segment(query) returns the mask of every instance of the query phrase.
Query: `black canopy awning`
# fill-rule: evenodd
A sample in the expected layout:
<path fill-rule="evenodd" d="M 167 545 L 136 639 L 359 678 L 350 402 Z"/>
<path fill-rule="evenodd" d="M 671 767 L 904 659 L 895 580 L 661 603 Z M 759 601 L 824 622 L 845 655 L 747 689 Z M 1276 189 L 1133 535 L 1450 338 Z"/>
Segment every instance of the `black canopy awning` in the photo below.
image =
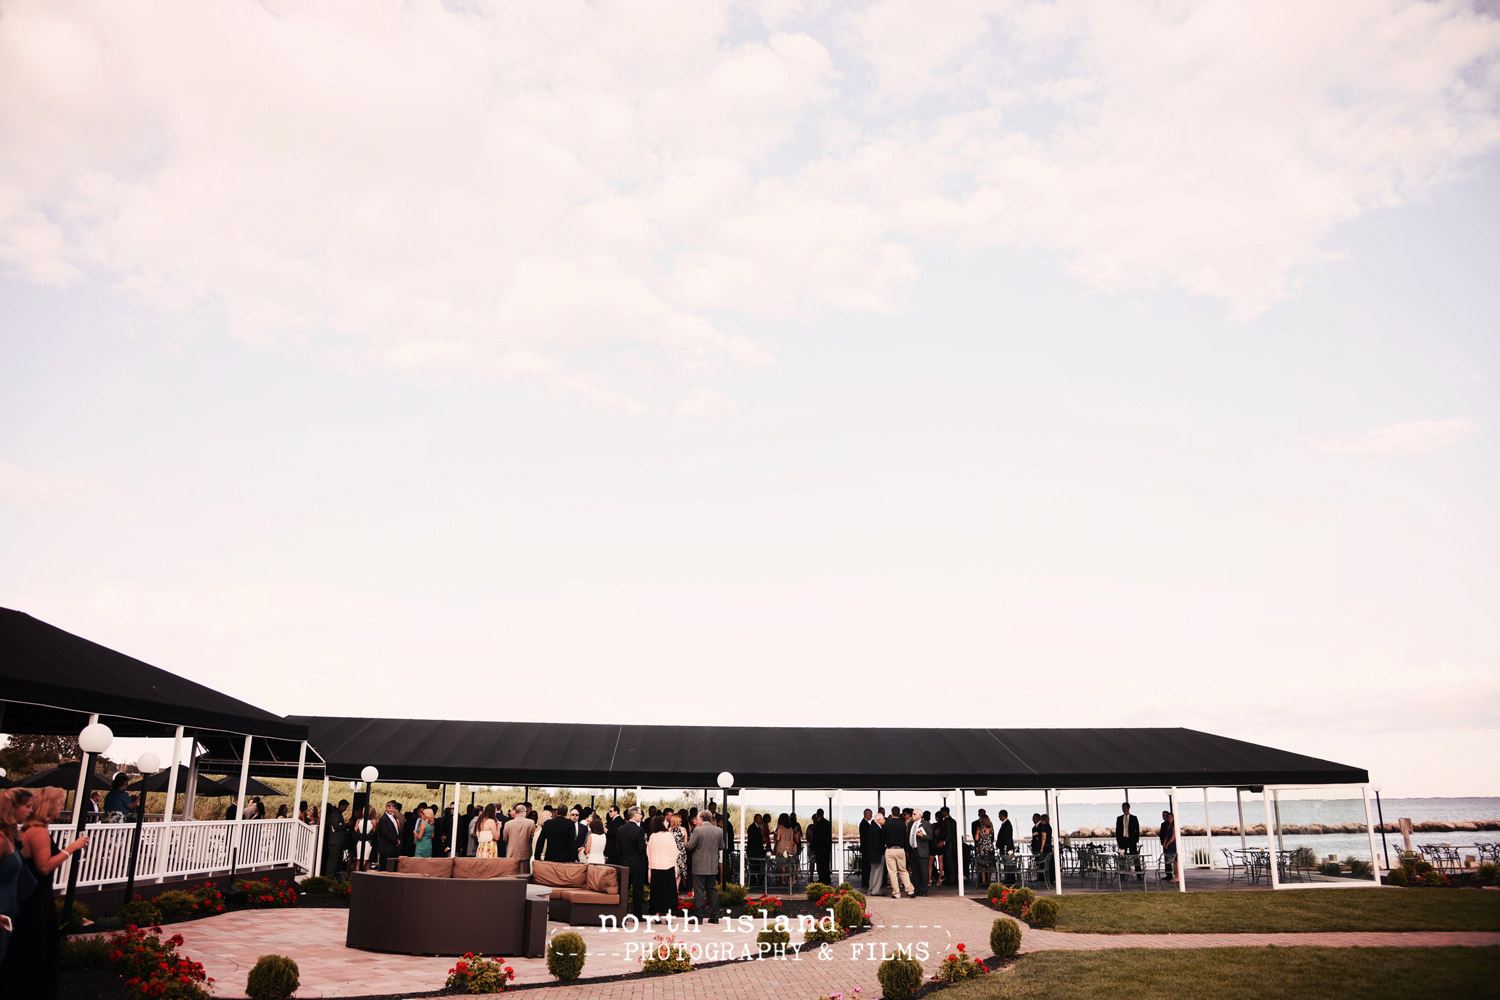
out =
<path fill-rule="evenodd" d="M 1254 784 L 1359 784 L 1369 781 L 1366 770 L 1190 729 L 936 729 L 705 727 L 300 717 L 334 777 L 355 778 L 366 764 L 378 767 L 382 780 L 620 787 L 717 787 L 717 774 L 728 770 L 738 786 L 770 788 L 997 788 L 1231 787 Z"/>
<path fill-rule="evenodd" d="M 89 714 L 97 712 L 118 736 L 167 736 L 175 726 L 289 740 L 305 739 L 305 728 L 274 714 L 11 609 L 0 609 L 0 732 L 40 734 L 77 734 L 87 723 Z"/>

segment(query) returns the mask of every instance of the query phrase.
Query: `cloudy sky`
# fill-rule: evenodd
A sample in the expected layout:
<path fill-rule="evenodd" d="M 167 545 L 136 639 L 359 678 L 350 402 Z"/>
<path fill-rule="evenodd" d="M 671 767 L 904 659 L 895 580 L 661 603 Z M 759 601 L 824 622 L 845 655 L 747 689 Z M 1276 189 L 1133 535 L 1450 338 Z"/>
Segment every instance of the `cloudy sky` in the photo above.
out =
<path fill-rule="evenodd" d="M 0 602 L 279 712 L 692 723 L 1191 726 L 1365 766 L 1393 794 L 1500 794 L 1493 761 L 1500 693 L 1500 292 L 1500 19 L 1467 1 L 800 3 L 85 3 L 0 1 Z"/>

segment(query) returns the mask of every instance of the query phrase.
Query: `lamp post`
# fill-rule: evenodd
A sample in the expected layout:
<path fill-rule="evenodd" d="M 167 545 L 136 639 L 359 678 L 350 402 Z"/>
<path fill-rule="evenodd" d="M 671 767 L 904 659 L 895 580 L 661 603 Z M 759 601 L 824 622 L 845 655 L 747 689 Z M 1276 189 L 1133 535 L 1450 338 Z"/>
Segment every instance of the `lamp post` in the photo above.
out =
<path fill-rule="evenodd" d="M 1384 854 L 1386 867 L 1389 871 L 1389 854 L 1384 821 L 1380 795 L 1382 788 L 1382 784 L 1376 783 L 1370 786 L 1376 797 L 1378 823 L 1380 827 L 1382 850 Z"/>
<path fill-rule="evenodd" d="M 378 768 L 372 765 L 366 765 L 362 770 L 360 775 L 365 784 L 366 796 L 365 806 L 368 811 L 371 807 L 372 785 L 379 779 L 379 773 Z M 359 827 L 351 823 L 351 829 L 357 833 Z M 455 817 L 457 814 L 457 802 L 455 797 Z M 370 846 L 370 854 L 373 854 L 373 842 Z M 356 846 L 355 852 L 357 857 L 360 849 Z M 371 835 L 373 839 L 374 828 L 372 824 Z"/>
<path fill-rule="evenodd" d="M 95 717 L 94 721 L 80 732 L 78 740 L 81 751 L 79 789 L 75 795 L 74 810 L 75 834 L 81 837 L 84 833 L 86 814 L 82 807 L 87 775 L 92 769 L 92 757 L 108 750 L 113 738 L 112 731 Z M 78 877 L 83 852 L 82 848 L 70 864 L 62 920 L 65 925 L 71 918 Z"/>
<path fill-rule="evenodd" d="M 724 820 L 726 833 L 731 824 L 727 807 L 727 792 L 733 786 L 734 778 L 731 772 L 721 771 L 717 777 L 717 783 L 722 793 Z M 726 880 L 729 869 L 730 859 L 731 838 L 725 835 L 720 880 L 721 884 Z"/>
<path fill-rule="evenodd" d="M 143 825 L 147 790 L 146 779 L 160 769 L 161 763 L 157 754 L 147 751 L 139 757 L 137 767 L 142 776 L 141 789 L 136 811 L 136 818 L 131 840 L 125 895 L 125 902 L 131 901 L 136 877 L 136 871 Z M 172 808 L 168 804 L 167 811 Z"/>

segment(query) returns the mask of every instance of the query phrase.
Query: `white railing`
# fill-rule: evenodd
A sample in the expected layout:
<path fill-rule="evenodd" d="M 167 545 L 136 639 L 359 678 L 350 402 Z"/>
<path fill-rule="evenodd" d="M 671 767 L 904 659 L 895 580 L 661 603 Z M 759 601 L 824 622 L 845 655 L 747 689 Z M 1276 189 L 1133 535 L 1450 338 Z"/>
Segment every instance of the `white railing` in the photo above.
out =
<path fill-rule="evenodd" d="M 169 828 L 159 823 L 143 824 L 135 871 L 136 882 L 167 878 L 226 873 L 268 867 L 290 865 L 311 871 L 317 829 L 293 819 L 247 820 L 241 827 L 238 849 L 234 847 L 235 822 L 226 820 L 174 822 Z M 91 842 L 82 855 L 77 885 L 84 888 L 123 882 L 129 877 L 130 842 L 135 828 L 133 823 L 88 823 L 85 829 Z M 49 830 L 59 848 L 74 839 L 74 829 L 68 825 L 53 825 Z M 165 829 L 169 836 L 164 867 L 159 869 L 160 839 Z M 67 864 L 54 873 L 54 888 L 67 886 Z"/>

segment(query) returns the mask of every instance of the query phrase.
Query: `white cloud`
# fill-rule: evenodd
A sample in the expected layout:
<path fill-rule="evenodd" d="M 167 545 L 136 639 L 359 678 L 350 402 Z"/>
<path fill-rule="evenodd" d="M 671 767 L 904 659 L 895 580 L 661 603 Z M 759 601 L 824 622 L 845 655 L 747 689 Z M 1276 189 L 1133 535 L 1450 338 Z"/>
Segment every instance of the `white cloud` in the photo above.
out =
<path fill-rule="evenodd" d="M 1427 454 L 1454 446 L 1474 433 L 1478 426 L 1472 421 L 1463 417 L 1443 420 L 1401 422 L 1373 430 L 1361 436 L 1336 438 L 1317 445 L 1318 450 L 1332 454 L 1374 455 L 1406 455 Z"/>
<path fill-rule="evenodd" d="M 78 501 L 89 488 L 89 484 L 81 480 L 23 469 L 0 460 L 0 503 L 31 509 L 68 507 Z"/>
<path fill-rule="evenodd" d="M 720 391 L 709 389 L 694 389 L 686 395 L 677 411 L 677 416 L 687 418 L 712 421 L 728 419 L 736 413 L 737 405 L 731 397 Z"/>
<path fill-rule="evenodd" d="M 1496 104 L 1500 23 L 1454 1 L 1381 0 L 1368 4 L 1082 2 L 1063 5 L 968 0 L 939 9 L 770 2 L 756 19 L 726 2 L 488 6 L 230 3 L 143 7 L 15 0 L 0 20 L 0 265 L 36 283 L 113 282 L 149 311 L 182 315 L 210 306 L 238 337 L 365 363 L 493 378 L 539 378 L 643 409 L 663 409 L 701 367 L 770 364 L 774 348 L 735 332 L 732 316 L 804 317 L 822 310 L 899 311 L 919 276 L 919 243 L 1033 247 L 1056 254 L 1090 286 L 1111 291 L 1172 285 L 1252 313 L 1292 290 L 1311 265 L 1341 253 L 1331 237 L 1360 212 L 1417 198 L 1500 141 Z"/>

